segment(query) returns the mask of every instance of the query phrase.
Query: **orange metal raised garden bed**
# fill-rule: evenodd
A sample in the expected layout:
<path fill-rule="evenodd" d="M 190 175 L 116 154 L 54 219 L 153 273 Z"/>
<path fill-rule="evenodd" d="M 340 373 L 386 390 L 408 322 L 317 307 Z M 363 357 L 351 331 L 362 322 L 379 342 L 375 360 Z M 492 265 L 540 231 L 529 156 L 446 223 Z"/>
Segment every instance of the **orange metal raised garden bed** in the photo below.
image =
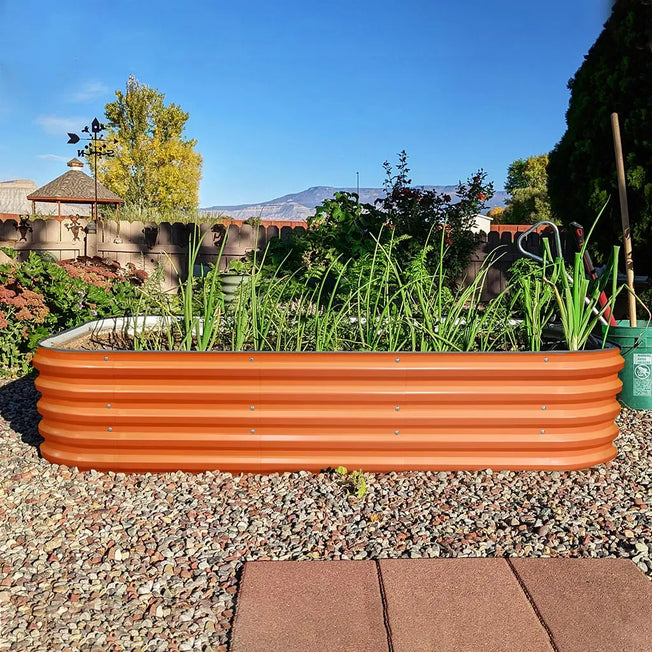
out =
<path fill-rule="evenodd" d="M 620 410 L 616 397 L 622 386 L 617 374 L 624 364 L 617 348 L 579 352 L 509 353 L 304 353 L 79 351 L 63 349 L 79 328 L 43 341 L 33 362 L 40 373 L 36 385 L 42 396 L 37 406 L 41 414 L 42 455 L 50 461 L 86 469 L 122 471 L 221 470 L 236 472 L 315 471 L 340 465 L 367 471 L 507 469 L 579 469 L 605 462 L 617 455 L 613 442 L 618 432 L 614 419 Z"/>

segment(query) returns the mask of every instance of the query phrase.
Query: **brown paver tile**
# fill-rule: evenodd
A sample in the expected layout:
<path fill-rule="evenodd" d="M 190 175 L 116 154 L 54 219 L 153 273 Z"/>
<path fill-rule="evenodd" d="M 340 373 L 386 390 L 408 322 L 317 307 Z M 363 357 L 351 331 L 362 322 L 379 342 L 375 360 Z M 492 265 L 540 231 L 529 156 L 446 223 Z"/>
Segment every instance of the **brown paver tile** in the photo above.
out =
<path fill-rule="evenodd" d="M 506 561 L 502 559 L 442 559 L 380 560 L 380 566 L 386 597 L 388 618 L 395 652 L 449 651 L 550 652 L 552 648 L 549 637 Z"/>
<path fill-rule="evenodd" d="M 615 652 L 650 652 L 652 648 L 652 583 L 630 560 L 620 559 L 511 559 L 513 564 L 549 628 L 556 644 L 562 652 Z"/>
<path fill-rule="evenodd" d="M 270 561 L 266 562 L 249 562 L 245 564 L 239 592 L 231 648 L 232 652 L 318 652 L 322 651 L 381 652 L 388 650 L 387 634 L 384 624 L 382 603 L 376 567 L 373 561 L 295 562 Z"/>

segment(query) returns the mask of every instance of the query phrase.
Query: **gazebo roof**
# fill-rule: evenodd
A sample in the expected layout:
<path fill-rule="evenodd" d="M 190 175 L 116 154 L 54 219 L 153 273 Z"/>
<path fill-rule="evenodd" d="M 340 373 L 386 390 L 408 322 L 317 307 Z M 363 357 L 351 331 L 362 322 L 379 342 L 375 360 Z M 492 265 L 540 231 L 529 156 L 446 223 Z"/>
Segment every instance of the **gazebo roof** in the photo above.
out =
<path fill-rule="evenodd" d="M 95 203 L 95 180 L 82 171 L 83 163 L 79 160 L 74 158 L 67 163 L 70 170 L 28 195 L 27 200 L 47 202 L 51 201 L 62 202 Z M 124 203 L 124 200 L 98 181 L 97 186 L 97 203 Z"/>

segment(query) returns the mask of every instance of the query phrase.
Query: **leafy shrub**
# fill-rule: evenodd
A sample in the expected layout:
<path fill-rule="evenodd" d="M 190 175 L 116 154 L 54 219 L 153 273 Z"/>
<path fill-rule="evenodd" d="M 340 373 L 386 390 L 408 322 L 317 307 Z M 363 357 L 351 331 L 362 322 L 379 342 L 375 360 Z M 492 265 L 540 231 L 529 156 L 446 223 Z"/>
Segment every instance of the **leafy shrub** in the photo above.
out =
<path fill-rule="evenodd" d="M 431 271 L 437 270 L 440 255 L 444 255 L 444 264 L 447 271 L 446 282 L 453 288 L 469 263 L 476 246 L 476 237 L 470 230 L 476 215 L 493 195 L 493 185 L 485 182 L 486 174 L 480 170 L 465 183 L 458 184 L 456 191 L 458 201 L 454 202 L 450 195 L 411 186 L 406 152 L 399 153 L 399 162 L 395 172 L 389 163 L 385 161 L 386 179 L 384 185 L 385 195 L 374 204 L 360 203 L 355 193 L 339 192 L 316 208 L 315 215 L 308 218 L 306 231 L 293 234 L 289 239 L 276 238 L 270 241 L 267 254 L 267 275 L 276 274 L 278 269 L 293 274 L 296 282 L 311 288 L 325 282 L 323 298 L 327 299 L 333 289 L 334 277 L 339 277 L 339 292 L 344 295 L 351 290 L 350 275 L 339 275 L 350 261 L 358 261 L 355 272 L 360 271 L 360 265 L 369 263 L 378 242 L 385 247 L 391 240 L 396 261 L 406 270 L 410 269 L 411 261 L 427 249 L 428 257 L 424 262 Z M 442 250 L 437 245 L 440 234 L 444 236 L 446 247 Z M 325 278 L 327 270 L 331 277 Z"/>
<path fill-rule="evenodd" d="M 391 165 L 385 161 L 386 179 L 384 183 L 385 197 L 377 201 L 386 217 L 389 224 L 395 231 L 397 236 L 409 235 L 397 252 L 402 260 L 421 250 L 434 233 L 444 230 L 446 246 L 444 262 L 451 282 L 455 282 L 467 266 L 476 247 L 476 237 L 470 230 L 475 221 L 475 217 L 494 195 L 493 184 L 486 182 L 486 173 L 480 169 L 464 183 L 459 182 L 456 188 L 457 202 L 448 194 L 411 186 L 406 151 L 401 151 L 395 174 Z M 434 249 L 430 264 L 432 270 L 437 266 L 437 249 Z"/>
<path fill-rule="evenodd" d="M 386 233 L 381 232 L 386 218 L 378 208 L 370 204 L 359 203 L 356 193 L 338 192 L 333 198 L 327 199 L 315 209 L 315 215 L 307 217 L 307 230 L 295 232 L 288 238 L 275 238 L 270 241 L 265 257 L 266 263 L 264 274 L 269 277 L 276 275 L 277 271 L 292 274 L 297 285 L 313 288 L 325 281 L 327 289 L 332 290 L 333 276 L 338 274 L 350 260 L 361 260 L 374 251 L 377 237 L 386 241 Z M 343 292 L 349 289 L 345 279 L 339 291 Z M 326 279 L 327 272 L 332 276 Z"/>
<path fill-rule="evenodd" d="M 27 373 L 39 340 L 64 329 L 73 327 L 94 319 L 133 313 L 137 298 L 137 289 L 147 278 L 147 274 L 130 263 L 125 270 L 117 262 L 85 257 L 58 262 L 50 260 L 45 256 L 31 252 L 24 262 L 17 261 L 15 251 L 3 247 L 4 253 L 14 260 L 0 265 L 0 375 L 11 376 Z"/>

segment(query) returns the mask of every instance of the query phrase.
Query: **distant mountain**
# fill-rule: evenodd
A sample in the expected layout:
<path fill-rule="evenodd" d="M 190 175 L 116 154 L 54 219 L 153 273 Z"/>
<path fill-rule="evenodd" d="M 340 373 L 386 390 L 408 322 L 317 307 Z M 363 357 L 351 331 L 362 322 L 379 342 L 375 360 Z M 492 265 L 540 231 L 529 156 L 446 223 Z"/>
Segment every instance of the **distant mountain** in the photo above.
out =
<path fill-rule="evenodd" d="M 314 214 L 314 209 L 326 199 L 333 197 L 337 191 L 356 192 L 356 188 L 339 188 L 327 186 L 316 186 L 297 193 L 290 194 L 262 203 L 231 206 L 213 206 L 199 209 L 203 212 L 220 213 L 234 219 L 247 219 L 253 217 L 259 217 L 264 220 L 291 221 L 302 221 Z M 372 203 L 378 198 L 384 196 L 384 190 L 380 188 L 359 188 L 359 195 L 361 203 Z M 508 194 L 502 190 L 496 192 L 491 201 L 487 202 L 486 210 L 498 206 L 504 207 Z M 456 196 L 455 190 L 456 186 L 418 186 L 424 189 L 431 189 L 448 194 L 455 200 Z"/>

